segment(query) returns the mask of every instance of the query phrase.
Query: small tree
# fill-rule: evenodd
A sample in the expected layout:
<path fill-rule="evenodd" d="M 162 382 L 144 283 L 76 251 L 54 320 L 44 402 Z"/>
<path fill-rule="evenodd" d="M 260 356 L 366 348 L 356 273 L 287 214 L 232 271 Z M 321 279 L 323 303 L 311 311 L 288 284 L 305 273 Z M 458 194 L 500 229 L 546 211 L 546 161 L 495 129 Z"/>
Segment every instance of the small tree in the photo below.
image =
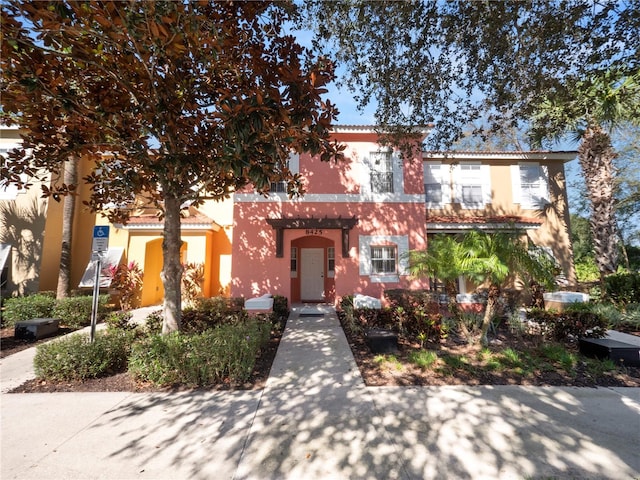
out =
<path fill-rule="evenodd" d="M 535 247 L 530 247 L 515 234 L 502 232 L 490 233 L 473 230 L 460 237 L 444 235 L 437 235 L 430 241 L 426 252 L 413 251 L 410 255 L 410 267 L 413 274 L 418 275 L 428 274 L 436 276 L 451 288 L 452 283 L 462 274 L 479 285 L 486 285 L 488 289 L 488 297 L 481 328 L 481 342 L 485 345 L 488 341 L 487 336 L 490 325 L 497 312 L 499 298 L 509 278 L 514 280 L 518 277 L 524 280 L 534 280 L 548 287 L 552 287 L 554 280 L 554 267 L 552 259 Z M 452 292 L 455 294 L 455 283 Z"/>
<path fill-rule="evenodd" d="M 538 282 L 551 289 L 554 283 L 554 272 L 553 265 L 545 255 L 541 255 L 539 251 L 531 251 L 527 244 L 513 234 L 501 232 L 495 233 L 490 233 L 474 230 L 466 233 L 461 242 L 460 257 L 458 261 L 462 273 L 479 285 L 485 284 L 488 288 L 488 296 L 481 329 L 481 341 L 485 346 L 488 342 L 487 335 L 491 322 L 496 315 L 500 295 L 508 279 L 519 278 Z"/>
<path fill-rule="evenodd" d="M 169 1 L 33 2 L 10 0 L 3 5 L 1 55 L 3 112 L 24 129 L 23 150 L 14 152 L 0 184 L 19 183 L 22 173 L 59 172 L 71 153 L 84 162 L 93 158 L 92 171 L 84 180 L 93 188 L 88 207 L 100 212 L 113 203 L 123 207 L 109 211 L 110 220 L 126 222 L 136 198 L 159 208 L 163 217 L 163 269 L 161 275 L 165 291 L 163 333 L 181 328 L 181 210 L 188 205 L 197 206 L 207 199 L 223 200 L 239 189 L 250 185 L 261 193 L 267 192 L 272 181 L 286 181 L 290 195 L 302 193 L 301 177 L 287 168 L 290 152 L 317 154 L 324 161 L 342 158 L 342 147 L 329 141 L 330 129 L 338 111 L 321 97 L 334 77 L 332 62 L 314 57 L 283 31 L 285 24 L 297 10 L 295 4 L 282 2 Z M 60 196 L 71 193 L 73 186 L 64 184 L 45 189 L 44 195 Z"/>
<path fill-rule="evenodd" d="M 430 277 L 435 279 L 444 283 L 445 291 L 449 300 L 449 309 L 452 313 L 457 311 L 456 295 L 458 292 L 456 281 L 460 275 L 461 269 L 457 262 L 461 257 L 459 250 L 461 245 L 454 236 L 445 234 L 438 234 L 429 238 L 427 250 L 414 250 L 409 253 L 409 269 L 411 274 L 418 277 Z"/>

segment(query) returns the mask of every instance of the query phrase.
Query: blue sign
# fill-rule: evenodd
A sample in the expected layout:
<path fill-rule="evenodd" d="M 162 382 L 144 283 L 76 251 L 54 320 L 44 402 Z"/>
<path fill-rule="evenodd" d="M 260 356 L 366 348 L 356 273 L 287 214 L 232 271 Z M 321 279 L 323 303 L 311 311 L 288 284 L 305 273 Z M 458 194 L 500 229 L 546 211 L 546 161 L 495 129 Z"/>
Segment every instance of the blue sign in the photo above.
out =
<path fill-rule="evenodd" d="M 92 253 L 100 253 L 108 251 L 109 231 L 109 226 L 94 226 L 93 233 Z"/>
<path fill-rule="evenodd" d="M 94 226 L 93 233 L 93 238 L 108 238 L 109 236 L 109 226 Z"/>

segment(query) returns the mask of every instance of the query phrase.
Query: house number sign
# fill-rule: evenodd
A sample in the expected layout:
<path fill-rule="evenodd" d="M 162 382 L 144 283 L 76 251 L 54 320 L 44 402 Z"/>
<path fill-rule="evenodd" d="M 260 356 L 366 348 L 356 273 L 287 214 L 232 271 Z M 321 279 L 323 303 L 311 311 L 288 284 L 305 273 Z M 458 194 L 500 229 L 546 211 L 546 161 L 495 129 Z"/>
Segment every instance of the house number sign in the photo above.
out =
<path fill-rule="evenodd" d="M 323 235 L 323 230 L 321 229 L 306 229 L 305 232 L 306 235 Z"/>

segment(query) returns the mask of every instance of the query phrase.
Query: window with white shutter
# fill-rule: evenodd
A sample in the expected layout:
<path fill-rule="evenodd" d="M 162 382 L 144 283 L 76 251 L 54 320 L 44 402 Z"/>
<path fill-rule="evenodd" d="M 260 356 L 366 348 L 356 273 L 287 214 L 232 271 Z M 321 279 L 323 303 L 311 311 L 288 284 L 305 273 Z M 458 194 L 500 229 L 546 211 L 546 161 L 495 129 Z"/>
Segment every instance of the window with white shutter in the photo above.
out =
<path fill-rule="evenodd" d="M 548 172 L 547 167 L 536 163 L 521 163 L 512 167 L 513 199 L 514 203 L 519 204 L 525 209 L 542 209 L 549 201 L 549 195 Z"/>
<path fill-rule="evenodd" d="M 371 164 L 371 193 L 394 193 L 394 177 L 392 156 L 392 152 L 388 151 L 381 151 L 379 152 L 373 152 L 370 154 Z"/>
<path fill-rule="evenodd" d="M 424 167 L 424 177 L 425 199 L 428 206 L 433 207 L 441 206 L 451 202 L 450 175 L 450 169 L 449 165 L 444 165 L 439 162 L 425 162 Z"/>
<path fill-rule="evenodd" d="M 477 162 L 470 162 L 457 164 L 454 170 L 454 182 L 455 202 L 460 203 L 463 208 L 481 208 L 486 204 L 491 203 L 491 191 L 489 165 L 483 165 Z"/>

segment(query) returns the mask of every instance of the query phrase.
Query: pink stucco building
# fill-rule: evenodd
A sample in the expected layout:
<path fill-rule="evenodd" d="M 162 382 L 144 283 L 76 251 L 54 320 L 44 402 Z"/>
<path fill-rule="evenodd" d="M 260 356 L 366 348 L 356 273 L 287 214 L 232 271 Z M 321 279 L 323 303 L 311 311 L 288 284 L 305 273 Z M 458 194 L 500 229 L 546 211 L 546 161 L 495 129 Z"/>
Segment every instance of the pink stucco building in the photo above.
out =
<path fill-rule="evenodd" d="M 347 146 L 344 162 L 330 164 L 305 154 L 290 158 L 290 168 L 305 178 L 306 196 L 291 201 L 277 184 L 267 198 L 253 193 L 236 193 L 234 197 L 231 295 L 249 297 L 270 293 L 286 296 L 291 303 L 310 301 L 332 302 L 344 295 L 357 293 L 382 298 L 383 290 L 391 288 L 426 288 L 426 281 L 409 277 L 405 255 L 411 249 L 426 248 L 426 208 L 424 192 L 422 159 L 418 149 L 417 158 L 402 158 L 399 152 L 379 145 L 377 136 L 370 127 L 346 126 L 335 128 L 334 138 Z"/>
<path fill-rule="evenodd" d="M 291 303 L 310 301 L 336 302 L 341 296 L 358 293 L 382 299 L 384 290 L 395 288 L 429 288 L 428 280 L 409 276 L 406 255 L 407 251 L 427 248 L 428 235 L 442 233 L 455 235 L 476 228 L 488 231 L 514 231 L 547 250 L 556 260 L 568 285 L 575 282 L 564 169 L 564 164 L 575 158 L 575 152 L 423 152 L 418 149 L 410 159 L 389 147 L 381 147 L 373 128 L 366 126 L 342 126 L 335 129 L 334 138 L 346 145 L 345 162 L 328 164 L 308 155 L 292 156 L 289 167 L 304 178 L 307 195 L 297 200 L 289 200 L 283 185 L 272 185 L 272 193 L 267 197 L 248 192 L 236 193 L 234 199 L 230 295 L 248 298 L 270 293 L 286 296 Z M 472 293 L 475 286 L 462 276 L 457 284 L 461 294 Z M 416 138 L 417 147 L 425 139 Z"/>

